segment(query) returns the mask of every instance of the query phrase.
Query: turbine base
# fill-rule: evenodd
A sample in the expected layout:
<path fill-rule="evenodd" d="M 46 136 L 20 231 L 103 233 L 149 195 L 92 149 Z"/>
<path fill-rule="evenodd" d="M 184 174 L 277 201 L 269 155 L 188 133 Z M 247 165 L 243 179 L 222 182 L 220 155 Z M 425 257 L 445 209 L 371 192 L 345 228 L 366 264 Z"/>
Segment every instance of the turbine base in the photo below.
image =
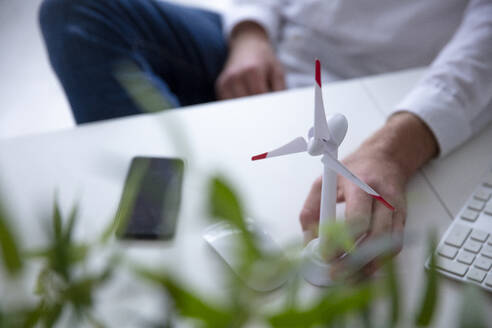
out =
<path fill-rule="evenodd" d="M 319 239 L 317 238 L 310 241 L 303 251 L 302 256 L 301 274 L 302 274 L 305 280 L 313 285 L 321 287 L 325 287 L 334 285 L 333 281 L 330 277 L 330 271 L 331 265 L 322 258 L 319 252 Z"/>

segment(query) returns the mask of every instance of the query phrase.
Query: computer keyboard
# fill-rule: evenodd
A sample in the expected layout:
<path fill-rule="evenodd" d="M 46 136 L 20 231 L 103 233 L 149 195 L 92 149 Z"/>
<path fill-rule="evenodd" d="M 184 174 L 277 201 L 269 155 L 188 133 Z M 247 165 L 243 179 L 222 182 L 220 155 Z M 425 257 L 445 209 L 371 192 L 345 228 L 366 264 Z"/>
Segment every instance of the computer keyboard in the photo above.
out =
<path fill-rule="evenodd" d="M 488 291 L 492 291 L 492 178 L 492 171 L 488 171 L 484 176 L 441 239 L 436 250 L 436 256 L 437 262 L 436 267 L 439 272 L 455 280 L 464 281 L 478 285 Z M 429 268 L 429 260 L 427 260 L 426 267 Z"/>

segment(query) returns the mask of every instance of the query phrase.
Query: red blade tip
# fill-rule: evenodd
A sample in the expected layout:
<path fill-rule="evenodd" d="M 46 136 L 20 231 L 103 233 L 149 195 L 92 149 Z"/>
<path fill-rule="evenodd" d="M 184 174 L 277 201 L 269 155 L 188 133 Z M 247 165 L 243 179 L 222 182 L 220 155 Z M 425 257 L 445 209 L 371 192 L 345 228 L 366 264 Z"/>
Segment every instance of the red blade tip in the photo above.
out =
<path fill-rule="evenodd" d="M 380 196 L 371 195 L 373 198 L 379 201 L 385 205 L 386 207 L 392 211 L 396 210 L 394 208 L 394 207 L 383 198 Z"/>
<path fill-rule="evenodd" d="M 321 65 L 319 60 L 317 58 L 316 61 L 316 80 L 317 84 L 321 87 Z"/>
<path fill-rule="evenodd" d="M 264 154 L 260 154 L 252 157 L 252 161 L 258 160 L 266 158 L 268 153 L 262 153 Z"/>

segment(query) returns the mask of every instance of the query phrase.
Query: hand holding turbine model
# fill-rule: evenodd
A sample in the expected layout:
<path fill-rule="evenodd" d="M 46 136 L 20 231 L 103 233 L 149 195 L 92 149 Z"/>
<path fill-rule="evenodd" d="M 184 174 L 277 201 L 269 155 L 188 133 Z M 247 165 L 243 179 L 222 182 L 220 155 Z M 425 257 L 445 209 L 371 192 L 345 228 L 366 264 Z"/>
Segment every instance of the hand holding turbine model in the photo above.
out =
<path fill-rule="evenodd" d="M 341 114 L 335 114 L 326 119 L 321 90 L 321 66 L 320 61 L 316 59 L 314 125 L 308 132 L 308 142 L 302 137 L 298 137 L 285 145 L 269 152 L 254 156 L 251 160 L 257 160 L 307 151 L 312 156 L 322 155 L 321 161 L 324 167 L 322 181 L 322 186 L 320 210 L 319 238 L 312 240 L 306 247 L 304 253 L 303 273 L 306 280 L 315 285 L 322 286 L 332 285 L 329 275 L 330 266 L 327 260 L 329 254 L 326 254 L 330 241 L 323 232 L 330 220 L 335 220 L 336 212 L 337 173 L 342 175 L 375 199 L 381 202 L 388 208 L 393 211 L 393 207 L 374 190 L 351 172 L 338 160 L 338 149 L 346 134 L 348 125 L 345 117 Z"/>

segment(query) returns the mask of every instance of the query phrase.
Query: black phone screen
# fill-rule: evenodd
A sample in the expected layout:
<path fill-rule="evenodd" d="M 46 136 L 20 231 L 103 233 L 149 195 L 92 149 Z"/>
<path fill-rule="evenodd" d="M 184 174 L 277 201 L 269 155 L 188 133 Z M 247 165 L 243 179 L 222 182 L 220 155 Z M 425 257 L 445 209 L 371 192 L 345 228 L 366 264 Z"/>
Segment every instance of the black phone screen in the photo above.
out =
<path fill-rule="evenodd" d="M 120 238 L 129 239 L 170 239 L 174 236 L 180 204 L 184 165 L 183 161 L 179 159 L 147 157 L 135 157 L 132 161 L 126 179 L 117 214 L 118 226 L 117 234 Z"/>

